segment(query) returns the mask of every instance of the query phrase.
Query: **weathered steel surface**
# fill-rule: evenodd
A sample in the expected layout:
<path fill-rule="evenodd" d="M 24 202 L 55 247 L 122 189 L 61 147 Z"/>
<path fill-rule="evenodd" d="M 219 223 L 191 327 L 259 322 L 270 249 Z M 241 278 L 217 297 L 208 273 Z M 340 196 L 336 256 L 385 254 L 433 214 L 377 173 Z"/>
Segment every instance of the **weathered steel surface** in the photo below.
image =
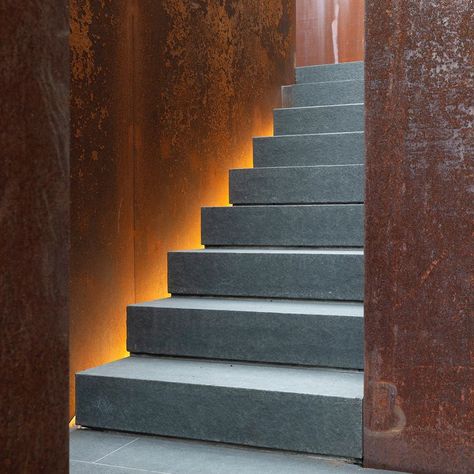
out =
<path fill-rule="evenodd" d="M 125 348 L 125 305 L 129 303 L 167 295 L 166 256 L 169 250 L 198 247 L 200 243 L 200 206 L 228 204 L 228 168 L 251 166 L 253 135 L 272 134 L 272 108 L 279 105 L 280 86 L 294 81 L 294 0 L 246 0 L 237 2 L 206 0 L 123 0 L 98 2 L 73 0 L 71 4 L 72 88 L 72 290 L 71 373 L 121 356 Z"/>
<path fill-rule="evenodd" d="M 302 66 L 363 60 L 364 50 L 364 0 L 296 0 L 296 7 L 296 56 L 297 66 Z"/>
<path fill-rule="evenodd" d="M 71 282 L 70 379 L 71 417 L 74 409 L 74 373 L 125 355 L 125 309 L 127 304 L 134 302 L 133 233 L 133 164 L 131 109 L 132 105 L 131 47 L 133 34 L 128 9 L 134 2 L 109 0 L 104 2 L 74 0 L 70 2 L 71 28 Z"/>
<path fill-rule="evenodd" d="M 366 194 L 366 363 L 364 458 L 366 466 L 388 468 L 427 474 L 466 474 L 474 472 L 474 324 L 472 291 L 473 249 L 472 243 L 474 158 L 472 52 L 474 48 L 472 33 L 474 6 L 471 0 L 429 0 L 421 2 L 401 2 L 397 0 L 368 0 L 367 4 L 366 99 L 367 171 Z"/>
<path fill-rule="evenodd" d="M 2 342 L 0 348 L 0 470 L 3 474 L 34 473 L 68 473 L 68 467 L 67 385 L 68 369 L 67 325 L 68 313 L 69 165 L 69 96 L 68 27 L 67 1 L 53 0 L 20 2 L 11 0 L 2 2 L 0 9 L 1 92 L 0 137 L 1 148 L 0 169 L 0 318 Z"/>

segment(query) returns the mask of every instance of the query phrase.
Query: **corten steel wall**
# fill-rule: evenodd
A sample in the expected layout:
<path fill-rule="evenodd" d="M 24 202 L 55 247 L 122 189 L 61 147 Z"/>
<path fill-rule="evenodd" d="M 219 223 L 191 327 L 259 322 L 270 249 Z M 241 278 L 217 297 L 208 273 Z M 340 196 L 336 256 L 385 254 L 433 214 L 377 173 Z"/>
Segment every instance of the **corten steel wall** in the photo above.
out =
<path fill-rule="evenodd" d="M 69 99 L 68 22 L 67 1 L 42 0 L 28 2 L 6 1 L 0 7 L 1 96 L 0 133 L 1 152 L 0 167 L 0 293 L 1 308 L 0 387 L 0 472 L 5 474 L 32 473 L 66 473 L 68 468 L 68 349 L 67 344 L 68 326 L 69 166 Z"/>
<path fill-rule="evenodd" d="M 364 52 L 364 6 L 365 0 L 296 0 L 296 33 L 297 43 L 296 50 L 297 66 L 324 64 L 363 60 Z"/>
<path fill-rule="evenodd" d="M 135 301 L 134 292 L 133 163 L 131 130 L 131 75 L 130 71 L 132 32 L 126 7 L 129 1 L 94 1 L 72 0 L 70 4 L 71 31 L 71 285 L 70 357 L 71 373 L 70 387 L 72 416 L 74 395 L 74 372 L 126 355 L 124 318 L 126 305 Z"/>
<path fill-rule="evenodd" d="M 367 169 L 366 194 L 366 364 L 364 458 L 366 465 L 427 474 L 466 474 L 474 472 L 474 327 L 472 289 L 473 249 L 472 245 L 474 152 L 472 53 L 474 49 L 472 33 L 474 6 L 471 0 L 435 0 L 419 2 L 401 2 L 397 0 L 368 0 L 367 4 L 366 97 Z"/>
<path fill-rule="evenodd" d="M 280 85 L 293 83 L 295 38 L 294 0 L 195 1 L 179 0 L 148 0 L 91 2 L 74 0 L 71 13 L 73 62 L 72 103 L 72 177 L 73 215 L 71 373 L 122 356 L 125 348 L 125 307 L 127 303 L 167 296 L 166 255 L 169 250 L 200 247 L 200 207 L 204 205 L 224 205 L 228 203 L 227 184 L 228 168 L 251 166 L 251 136 L 272 133 L 272 108 L 279 105 Z"/>

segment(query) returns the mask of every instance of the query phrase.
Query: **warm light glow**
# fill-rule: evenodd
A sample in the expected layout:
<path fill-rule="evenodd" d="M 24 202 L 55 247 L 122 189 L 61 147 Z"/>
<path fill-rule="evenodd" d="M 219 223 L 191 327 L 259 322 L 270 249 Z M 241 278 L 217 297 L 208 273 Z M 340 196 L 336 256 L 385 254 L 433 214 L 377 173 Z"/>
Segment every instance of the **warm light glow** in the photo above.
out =
<path fill-rule="evenodd" d="M 254 131 L 242 142 L 240 149 L 236 149 L 233 155 L 227 157 L 228 165 L 219 172 L 209 168 L 204 176 L 194 177 L 195 185 L 188 195 L 182 196 L 177 188 L 172 200 L 174 202 L 173 211 L 178 212 L 182 207 L 189 211 L 183 213 L 188 217 L 180 222 L 170 213 L 163 218 L 163 226 L 167 226 L 164 235 L 157 235 L 156 246 L 159 250 L 155 255 L 153 264 L 149 267 L 146 276 L 146 281 L 141 280 L 140 289 L 137 294 L 137 300 L 141 301 L 161 298 L 169 296 L 167 289 L 167 254 L 171 251 L 196 249 L 203 248 L 201 244 L 201 208 L 208 206 L 230 206 L 229 199 L 229 170 L 233 168 L 245 168 L 252 167 L 253 163 L 252 138 L 256 136 L 273 136 L 273 122 L 270 108 L 265 122 L 259 117 L 254 117 L 256 122 Z"/>

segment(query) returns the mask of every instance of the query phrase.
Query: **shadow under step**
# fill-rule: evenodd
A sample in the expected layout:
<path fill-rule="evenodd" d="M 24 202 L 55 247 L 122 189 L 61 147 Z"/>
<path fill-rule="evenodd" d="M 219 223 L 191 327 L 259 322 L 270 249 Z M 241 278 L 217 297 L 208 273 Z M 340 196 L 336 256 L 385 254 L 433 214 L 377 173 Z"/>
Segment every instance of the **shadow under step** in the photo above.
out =
<path fill-rule="evenodd" d="M 278 449 L 360 458 L 362 453 L 362 415 L 363 373 L 322 369 L 283 367 L 150 357 L 131 357 L 76 374 L 77 424 L 90 427 L 222 442 Z"/>
<path fill-rule="evenodd" d="M 349 369 L 363 369 L 363 303 L 349 303 L 306 301 L 294 301 L 257 299 L 253 300 L 222 298 L 190 297 L 174 297 L 127 306 L 127 350 L 132 353 L 203 358 L 318 366 Z"/>

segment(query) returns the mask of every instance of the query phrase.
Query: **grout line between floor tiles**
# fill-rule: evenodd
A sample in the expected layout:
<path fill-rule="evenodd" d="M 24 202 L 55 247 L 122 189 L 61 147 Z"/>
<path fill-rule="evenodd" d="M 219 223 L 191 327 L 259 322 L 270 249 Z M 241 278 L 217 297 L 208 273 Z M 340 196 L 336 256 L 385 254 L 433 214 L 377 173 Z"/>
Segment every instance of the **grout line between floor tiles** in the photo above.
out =
<path fill-rule="evenodd" d="M 85 461 L 70 459 L 71 462 L 81 463 L 85 464 L 96 465 L 106 467 L 118 468 L 128 470 L 140 472 L 150 473 L 157 474 L 171 474 L 173 473 L 162 471 L 149 470 L 145 469 L 137 468 L 127 466 L 123 466 L 111 464 L 101 463 L 95 462 Z"/>
<path fill-rule="evenodd" d="M 130 445 L 138 440 L 139 438 L 137 437 L 125 444 L 101 457 L 95 461 L 93 461 L 93 463 L 97 463 L 102 460 L 106 458 L 108 456 L 115 453 L 121 449 L 125 447 Z"/>

